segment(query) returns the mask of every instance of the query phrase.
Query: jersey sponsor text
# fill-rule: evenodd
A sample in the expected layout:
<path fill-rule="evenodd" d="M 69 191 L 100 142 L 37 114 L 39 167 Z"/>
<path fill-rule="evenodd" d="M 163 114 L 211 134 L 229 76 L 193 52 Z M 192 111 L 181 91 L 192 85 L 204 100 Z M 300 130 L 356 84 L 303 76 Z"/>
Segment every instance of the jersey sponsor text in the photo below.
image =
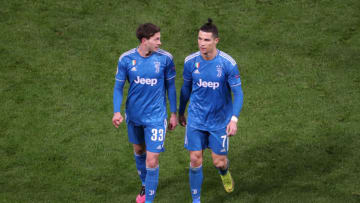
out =
<path fill-rule="evenodd" d="M 144 85 L 144 84 L 148 85 L 153 86 L 157 84 L 157 79 L 155 78 L 140 78 L 140 76 L 137 76 L 137 79 L 133 81 L 137 84 L 141 84 Z"/>
<path fill-rule="evenodd" d="M 198 83 L 195 83 L 200 87 L 208 88 L 212 88 L 214 90 L 219 87 L 220 83 L 218 82 L 206 81 L 202 81 L 202 78 L 201 80 L 200 78 Z"/>

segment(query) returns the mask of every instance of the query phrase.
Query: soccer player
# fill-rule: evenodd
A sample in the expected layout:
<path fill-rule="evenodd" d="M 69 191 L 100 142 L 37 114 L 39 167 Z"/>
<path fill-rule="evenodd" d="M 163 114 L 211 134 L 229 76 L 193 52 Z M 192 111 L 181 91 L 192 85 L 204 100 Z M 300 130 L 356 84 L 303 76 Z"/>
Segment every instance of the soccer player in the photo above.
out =
<path fill-rule="evenodd" d="M 169 53 L 159 48 L 161 44 L 160 37 L 160 28 L 150 23 L 146 23 L 139 26 L 136 32 L 136 35 L 140 42 L 139 46 L 124 53 L 119 58 L 115 80 L 114 95 L 113 94 L 114 114 L 112 120 L 113 124 L 117 129 L 124 119 L 120 111 L 125 80 L 129 82 L 128 94 L 126 104 L 125 118 L 127 125 L 129 141 L 133 144 L 135 162 L 142 185 L 140 192 L 136 199 L 137 203 L 150 202 L 154 200 L 158 184 L 159 170 L 159 154 L 164 151 L 164 143 L 167 125 L 166 92 L 170 105 L 171 115 L 169 122 L 168 129 L 173 130 L 177 124 L 176 110 L 175 67 L 173 60 L 173 56 Z"/>
<path fill-rule="evenodd" d="M 231 193 L 234 189 L 234 182 L 229 171 L 229 162 L 227 155 L 229 148 L 229 137 L 236 134 L 238 117 L 243 103 L 243 95 L 239 73 L 237 65 L 234 59 L 223 51 L 217 49 L 216 46 L 219 40 L 217 27 L 213 24 L 210 18 L 207 23 L 200 27 L 198 34 L 198 45 L 199 51 L 190 55 L 185 58 L 183 76 L 184 83 L 181 89 L 179 112 L 179 122 L 182 126 L 186 126 L 185 143 L 185 147 L 190 153 L 190 163 L 189 178 L 191 194 L 194 203 L 200 202 L 201 189 L 203 178 L 202 166 L 203 158 L 203 151 L 210 147 L 213 163 L 218 170 L 226 192 Z M 187 103 L 190 98 L 190 102 L 188 108 L 188 120 L 186 121 L 184 114 Z M 231 91 L 234 97 L 232 102 Z"/>

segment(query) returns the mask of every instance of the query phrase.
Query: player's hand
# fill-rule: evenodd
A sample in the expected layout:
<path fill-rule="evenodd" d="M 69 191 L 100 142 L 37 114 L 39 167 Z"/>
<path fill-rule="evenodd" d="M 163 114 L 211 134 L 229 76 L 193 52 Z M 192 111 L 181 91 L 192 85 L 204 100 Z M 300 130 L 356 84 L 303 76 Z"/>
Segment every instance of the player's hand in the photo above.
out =
<path fill-rule="evenodd" d="M 227 124 L 226 132 L 228 137 L 235 135 L 237 131 L 237 122 L 233 121 L 230 121 L 228 125 Z"/>
<path fill-rule="evenodd" d="M 177 125 L 178 124 L 177 119 L 176 113 L 171 113 L 171 116 L 169 121 L 168 128 L 170 130 L 174 130 Z"/>
<path fill-rule="evenodd" d="M 121 123 L 123 122 L 123 118 L 120 112 L 116 112 L 115 114 L 114 112 L 114 115 L 112 119 L 112 122 L 115 127 L 118 128 L 120 124 Z"/>
<path fill-rule="evenodd" d="M 179 115 L 179 124 L 184 127 L 187 125 L 186 120 L 186 119 L 185 115 Z"/>

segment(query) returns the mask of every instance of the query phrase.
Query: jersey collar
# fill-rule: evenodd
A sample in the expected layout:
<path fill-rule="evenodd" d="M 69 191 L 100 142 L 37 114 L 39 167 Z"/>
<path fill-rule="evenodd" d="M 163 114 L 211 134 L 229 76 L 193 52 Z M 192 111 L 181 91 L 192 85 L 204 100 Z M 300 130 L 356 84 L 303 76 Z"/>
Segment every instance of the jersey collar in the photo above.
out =
<path fill-rule="evenodd" d="M 220 50 L 216 49 L 217 50 L 217 54 L 216 55 L 213 59 L 209 60 L 204 59 L 202 55 L 201 54 L 200 52 L 200 57 L 202 61 L 210 62 L 215 60 L 218 56 L 220 52 Z"/>

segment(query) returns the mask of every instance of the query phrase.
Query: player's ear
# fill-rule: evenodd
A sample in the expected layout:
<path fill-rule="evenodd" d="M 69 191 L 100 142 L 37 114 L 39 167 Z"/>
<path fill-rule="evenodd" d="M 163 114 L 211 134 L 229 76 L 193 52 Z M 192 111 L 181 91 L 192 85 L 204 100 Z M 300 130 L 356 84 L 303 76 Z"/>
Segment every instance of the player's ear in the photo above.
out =
<path fill-rule="evenodd" d="M 144 36 L 141 40 L 141 44 L 146 43 L 147 40 Z"/>
<path fill-rule="evenodd" d="M 219 42 L 220 38 L 216 37 L 218 38 L 215 38 L 215 43 L 217 44 Z"/>

